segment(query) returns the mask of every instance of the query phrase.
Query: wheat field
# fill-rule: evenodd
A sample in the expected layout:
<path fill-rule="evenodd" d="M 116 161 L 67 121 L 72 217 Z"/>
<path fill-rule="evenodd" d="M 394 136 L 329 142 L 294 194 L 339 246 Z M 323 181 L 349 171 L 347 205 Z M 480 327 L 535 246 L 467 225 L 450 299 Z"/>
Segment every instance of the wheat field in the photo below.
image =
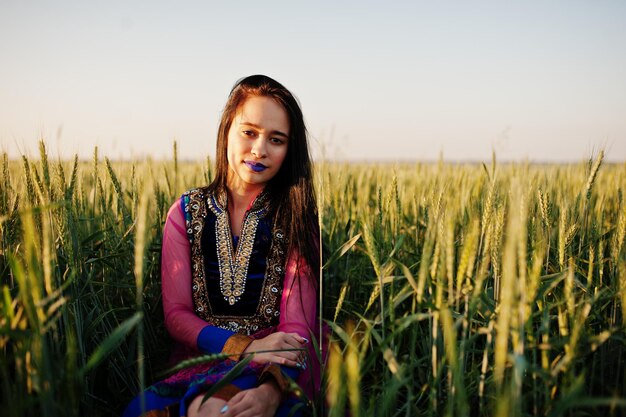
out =
<path fill-rule="evenodd" d="M 605 416 L 626 414 L 626 323 L 626 202 L 626 164 L 604 164 L 602 151 L 585 163 L 562 165 L 488 162 L 484 164 L 348 164 L 316 162 L 316 176 L 323 250 L 322 289 L 323 318 L 332 331 L 325 369 L 325 389 L 313 408 L 314 415 L 349 416 Z M 156 380 L 167 368 L 169 341 L 163 322 L 160 300 L 159 260 L 162 228 L 168 206 L 186 189 L 205 184 L 212 178 L 211 160 L 200 163 L 178 162 L 175 145 L 171 161 L 111 162 L 95 149 L 92 161 L 51 161 L 42 142 L 39 158 L 12 160 L 3 154 L 0 178 L 0 414 L 6 416 L 117 415 L 138 390 Z"/>

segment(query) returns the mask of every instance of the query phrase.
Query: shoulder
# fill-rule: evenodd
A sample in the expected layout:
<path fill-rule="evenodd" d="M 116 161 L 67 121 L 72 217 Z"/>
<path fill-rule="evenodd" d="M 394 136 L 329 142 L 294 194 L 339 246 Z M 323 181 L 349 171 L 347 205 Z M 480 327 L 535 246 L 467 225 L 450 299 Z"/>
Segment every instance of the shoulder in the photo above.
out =
<path fill-rule="evenodd" d="M 207 198 L 211 193 L 208 187 L 198 187 L 185 191 L 181 196 L 179 200 L 180 205 L 184 213 L 190 212 L 193 207 L 197 208 L 199 205 L 203 205 Z"/>
<path fill-rule="evenodd" d="M 219 192 L 214 190 L 209 186 L 205 186 L 203 187 L 193 188 L 184 192 L 181 196 L 180 200 L 183 207 L 193 202 L 214 204 L 217 203 L 219 207 L 225 206 L 226 202 L 226 197 L 225 192 Z"/>
<path fill-rule="evenodd" d="M 205 200 L 204 196 L 207 194 L 207 187 L 201 187 L 188 190 L 183 193 L 180 198 L 176 199 L 171 205 L 167 213 L 166 220 L 166 226 L 172 224 L 179 228 L 181 227 L 186 228 L 185 224 L 190 220 L 189 215 L 191 211 L 191 206 L 196 205 L 200 202 Z"/>
<path fill-rule="evenodd" d="M 182 207 L 179 200 L 177 200 L 169 208 L 165 222 L 164 229 L 164 242 L 167 237 L 182 236 L 186 238 L 186 226 L 185 215 Z"/>
<path fill-rule="evenodd" d="M 215 218 L 217 205 L 215 202 L 217 198 L 215 194 L 209 186 L 190 189 L 183 193 L 178 201 L 173 205 L 178 205 L 185 227 L 189 241 L 193 242 L 204 227 L 207 218 Z"/>
<path fill-rule="evenodd" d="M 186 191 L 181 195 L 181 199 L 182 201 L 194 199 L 199 198 L 203 198 L 208 195 L 210 194 L 209 188 L 210 187 L 207 186 L 203 187 L 199 187 L 190 189 Z"/>

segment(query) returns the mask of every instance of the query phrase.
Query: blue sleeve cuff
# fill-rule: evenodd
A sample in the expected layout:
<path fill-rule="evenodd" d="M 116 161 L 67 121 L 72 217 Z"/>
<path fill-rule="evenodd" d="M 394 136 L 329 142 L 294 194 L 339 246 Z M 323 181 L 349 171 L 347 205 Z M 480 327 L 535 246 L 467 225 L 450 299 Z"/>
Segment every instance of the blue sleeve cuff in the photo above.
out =
<path fill-rule="evenodd" d="M 208 325 L 202 329 L 197 338 L 197 346 L 200 351 L 210 354 L 222 352 L 225 343 L 235 332 L 223 329 L 215 326 Z"/>
<path fill-rule="evenodd" d="M 245 375 L 237 377 L 230 383 L 236 386 L 241 390 L 245 390 L 253 388 L 257 386 L 257 379 L 258 379 L 257 375 Z"/>
<path fill-rule="evenodd" d="M 300 373 L 301 372 L 299 368 L 297 368 L 281 365 L 280 368 L 282 373 L 288 376 L 295 381 L 299 377 Z"/>

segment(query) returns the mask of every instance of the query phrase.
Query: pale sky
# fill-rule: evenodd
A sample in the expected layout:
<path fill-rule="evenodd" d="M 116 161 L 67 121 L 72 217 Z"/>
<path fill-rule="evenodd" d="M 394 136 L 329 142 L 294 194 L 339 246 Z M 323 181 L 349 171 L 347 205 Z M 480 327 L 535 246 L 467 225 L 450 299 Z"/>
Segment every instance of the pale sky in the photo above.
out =
<path fill-rule="evenodd" d="M 235 80 L 259 72 L 273 77 L 292 91 L 301 102 L 316 155 L 340 160 L 435 160 L 441 151 L 447 161 L 489 160 L 493 148 L 500 160 L 581 161 L 603 147 L 609 160 L 626 161 L 626 1 L 410 1 L 403 2 L 191 1 L 181 2 L 133 1 L 26 1 L 0 0 L 0 151 L 8 151 L 10 156 L 37 156 L 37 141 L 44 137 L 53 156 L 90 158 L 95 144 L 109 158 L 170 158 L 173 139 L 177 140 L 181 159 L 202 160 L 215 153 L 215 136 L 222 107 Z"/>

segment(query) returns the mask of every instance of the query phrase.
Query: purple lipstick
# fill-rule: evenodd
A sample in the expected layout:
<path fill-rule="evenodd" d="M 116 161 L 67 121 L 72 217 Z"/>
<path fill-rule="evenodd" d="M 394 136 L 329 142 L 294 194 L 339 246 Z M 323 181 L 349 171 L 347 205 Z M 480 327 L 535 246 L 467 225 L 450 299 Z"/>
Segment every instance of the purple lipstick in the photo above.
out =
<path fill-rule="evenodd" d="M 267 168 L 265 165 L 259 162 L 247 161 L 247 160 L 243 162 L 249 167 L 249 168 L 255 172 L 261 172 Z"/>

